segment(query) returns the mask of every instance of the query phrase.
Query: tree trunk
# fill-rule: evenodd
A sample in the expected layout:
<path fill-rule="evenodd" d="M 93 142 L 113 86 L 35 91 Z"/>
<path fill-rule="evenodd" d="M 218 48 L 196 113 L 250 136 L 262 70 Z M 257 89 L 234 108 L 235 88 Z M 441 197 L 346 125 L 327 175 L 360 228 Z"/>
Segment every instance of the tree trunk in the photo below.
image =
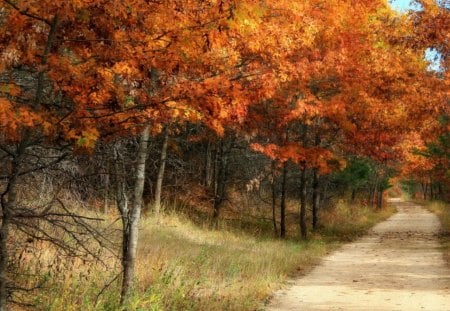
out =
<path fill-rule="evenodd" d="M 286 195 L 287 175 L 287 163 L 285 162 L 284 161 L 283 166 L 282 174 L 281 191 L 280 212 L 280 237 L 285 239 L 286 235 Z"/>
<path fill-rule="evenodd" d="M 312 188 L 313 186 L 312 201 L 312 224 L 313 230 L 317 230 L 318 228 L 318 218 L 319 198 L 319 181 L 318 170 L 316 167 L 313 171 L 313 181 Z"/>
<path fill-rule="evenodd" d="M 167 126 L 164 130 L 164 135 L 163 144 L 161 150 L 160 163 L 158 171 L 155 189 L 155 194 L 154 209 L 155 215 L 158 221 L 159 221 L 160 212 L 161 206 L 161 199 L 162 187 L 165 169 L 167 156 L 167 149 L 169 137 L 169 132 Z"/>
<path fill-rule="evenodd" d="M 225 140 L 221 139 L 218 145 L 216 155 L 215 162 L 215 168 L 216 168 L 214 176 L 215 176 L 214 199 L 213 213 L 212 224 L 214 228 L 218 229 L 218 222 L 222 205 L 225 200 L 227 196 L 226 189 L 228 178 L 228 162 L 229 154 L 232 149 L 234 144 L 234 140 L 232 140 L 227 144 Z"/>
<path fill-rule="evenodd" d="M 375 191 L 375 187 L 371 185 L 369 185 L 369 199 L 368 203 L 372 208 L 373 206 L 373 200 L 375 193 L 374 195 Z"/>
<path fill-rule="evenodd" d="M 354 203 L 356 196 L 356 189 L 354 188 L 352 189 L 351 198 L 351 203 Z"/>
<path fill-rule="evenodd" d="M 210 188 L 213 182 L 213 156 L 211 148 L 211 143 L 212 142 L 208 141 L 206 149 L 205 166 L 205 187 Z"/>
<path fill-rule="evenodd" d="M 12 162 L 12 170 L 5 190 L 1 195 L 1 202 L 2 214 L 0 230 L 0 311 L 7 311 L 8 287 L 8 281 L 7 272 L 9 256 L 8 247 L 7 243 L 8 239 L 11 221 L 13 217 L 13 209 L 17 202 L 17 182 L 21 157 L 25 149 L 23 143 L 19 147 L 16 155 Z"/>
<path fill-rule="evenodd" d="M 300 234 L 302 239 L 306 239 L 307 238 L 307 234 L 306 213 L 306 201 L 307 197 L 306 178 L 306 168 L 302 168 L 301 172 L 300 187 Z"/>
<path fill-rule="evenodd" d="M 7 241 L 9 232 L 10 218 L 9 212 L 7 207 L 2 205 L 2 220 L 0 230 L 0 311 L 6 311 L 6 306 L 8 294 L 7 289 L 7 273 L 8 259 L 9 253 L 8 255 Z"/>
<path fill-rule="evenodd" d="M 300 234 L 302 239 L 306 239 L 307 237 L 306 211 L 307 198 L 306 169 L 306 163 L 302 163 L 301 175 L 300 180 L 300 217 L 299 221 L 300 229 Z M 302 144 L 305 149 L 307 146 L 307 141 L 308 125 L 304 124 L 303 127 L 302 140 Z"/>
<path fill-rule="evenodd" d="M 377 206 L 378 196 L 378 192 L 380 181 L 379 183 L 379 178 L 378 173 L 376 174 L 375 183 L 373 189 L 373 193 L 372 197 L 371 204 L 372 207 Z"/>
<path fill-rule="evenodd" d="M 383 207 L 383 192 L 384 192 L 381 188 L 380 186 L 377 193 L 377 209 L 382 209 Z"/>
<path fill-rule="evenodd" d="M 106 160 L 107 162 L 106 167 L 106 171 L 104 175 L 104 200 L 103 213 L 106 214 L 108 213 L 109 197 L 110 179 L 109 162 L 110 161 Z"/>
<path fill-rule="evenodd" d="M 274 235 L 276 237 L 278 236 L 278 232 L 276 216 L 276 195 L 277 197 L 276 188 L 276 172 L 275 161 L 272 161 L 272 177 L 271 187 L 272 201 L 272 219 L 273 223 Z"/>
<path fill-rule="evenodd" d="M 218 227 L 218 222 L 220 215 L 220 211 L 222 204 L 225 199 L 226 179 L 227 162 L 227 158 L 225 150 L 224 142 L 222 139 L 219 144 L 217 149 L 216 158 L 215 187 L 213 212 L 212 223 L 213 226 L 216 230 Z"/>
<path fill-rule="evenodd" d="M 421 186 L 423 194 L 423 199 L 426 200 L 427 200 L 427 183 L 421 182 Z"/>
<path fill-rule="evenodd" d="M 430 201 L 434 200 L 434 194 L 433 183 L 431 177 L 430 178 L 429 186 L 430 192 Z"/>
<path fill-rule="evenodd" d="M 318 168 L 314 168 L 313 170 L 312 195 L 312 226 L 313 230 L 317 230 L 318 228 L 318 217 L 319 201 L 320 197 L 319 192 L 319 172 Z M 321 143 L 320 132 L 320 125 L 321 123 L 320 118 L 317 122 L 317 126 L 316 131 L 314 142 L 314 146 L 318 147 Z"/>
<path fill-rule="evenodd" d="M 126 244 L 124 242 L 124 257 L 122 258 L 123 274 L 123 278 L 121 296 L 121 302 L 124 304 L 130 295 L 133 288 L 134 270 L 137 249 L 138 237 L 138 227 L 140 218 L 145 177 L 146 159 L 147 160 L 149 132 L 150 126 L 147 125 L 143 131 L 140 138 L 136 164 L 136 175 L 133 192 L 133 202 L 128 214 L 128 219 L 125 230 L 124 236 Z"/>

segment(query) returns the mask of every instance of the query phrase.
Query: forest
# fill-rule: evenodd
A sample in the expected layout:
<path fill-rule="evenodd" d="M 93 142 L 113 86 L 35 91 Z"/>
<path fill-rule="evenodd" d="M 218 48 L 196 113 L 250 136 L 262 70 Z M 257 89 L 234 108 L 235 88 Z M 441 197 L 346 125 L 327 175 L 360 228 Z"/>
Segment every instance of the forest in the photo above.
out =
<path fill-rule="evenodd" d="M 450 71 L 450 5 L 449 1 L 417 0 L 418 9 L 400 13 L 392 9 L 386 0 L 187 0 L 76 0 L 70 1 L 0 0 L 0 311 L 13 310 L 257 310 L 286 277 L 301 273 L 342 242 L 350 241 L 393 212 L 386 200 L 388 192 L 413 199 L 449 201 L 450 179 Z M 425 57 L 431 50 L 434 60 Z"/>

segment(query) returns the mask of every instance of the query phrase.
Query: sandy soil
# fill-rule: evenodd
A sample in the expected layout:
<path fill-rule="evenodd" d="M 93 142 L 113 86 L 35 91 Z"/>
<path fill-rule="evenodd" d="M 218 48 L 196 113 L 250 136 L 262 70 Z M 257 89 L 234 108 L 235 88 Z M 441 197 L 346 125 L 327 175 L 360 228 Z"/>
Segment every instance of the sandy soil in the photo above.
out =
<path fill-rule="evenodd" d="M 440 225 L 436 216 L 421 207 L 408 202 L 403 202 L 398 199 L 391 199 L 399 211 L 387 220 L 377 225 L 364 237 L 351 244 L 346 245 L 338 251 L 329 256 L 309 274 L 297 280 L 293 281 L 290 288 L 277 292 L 267 310 L 368 310 L 372 311 L 383 310 L 450 310 L 450 270 L 444 261 L 437 238 Z"/>

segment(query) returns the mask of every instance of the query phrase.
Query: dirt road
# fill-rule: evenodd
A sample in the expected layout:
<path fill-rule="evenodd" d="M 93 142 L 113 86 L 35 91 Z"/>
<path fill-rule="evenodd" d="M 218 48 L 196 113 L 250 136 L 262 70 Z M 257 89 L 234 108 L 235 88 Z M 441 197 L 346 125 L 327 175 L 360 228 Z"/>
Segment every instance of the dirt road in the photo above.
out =
<path fill-rule="evenodd" d="M 308 275 L 292 282 L 291 287 L 277 293 L 267 309 L 271 311 L 278 310 L 368 310 L 372 311 L 383 310 L 429 310 L 433 311 L 450 310 L 450 270 L 444 262 L 437 237 L 440 226 L 436 216 L 419 206 L 396 199 L 391 199 L 398 209 L 398 213 L 374 227 L 368 235 L 342 248 L 328 257 Z"/>

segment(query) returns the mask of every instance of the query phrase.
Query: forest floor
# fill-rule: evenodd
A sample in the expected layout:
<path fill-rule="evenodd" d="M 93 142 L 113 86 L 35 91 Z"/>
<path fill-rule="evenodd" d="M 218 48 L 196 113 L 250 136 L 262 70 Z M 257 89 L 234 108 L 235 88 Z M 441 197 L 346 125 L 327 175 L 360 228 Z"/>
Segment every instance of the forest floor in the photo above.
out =
<path fill-rule="evenodd" d="M 291 282 L 290 287 L 275 294 L 267 310 L 412 310 L 450 310 L 450 270 L 443 257 L 438 238 L 441 226 L 437 216 L 418 205 L 398 199 L 392 199 L 392 203 L 397 207 L 398 212 L 387 220 L 377 225 L 364 237 L 343 247 L 324 259 L 322 263 L 306 276 Z"/>

